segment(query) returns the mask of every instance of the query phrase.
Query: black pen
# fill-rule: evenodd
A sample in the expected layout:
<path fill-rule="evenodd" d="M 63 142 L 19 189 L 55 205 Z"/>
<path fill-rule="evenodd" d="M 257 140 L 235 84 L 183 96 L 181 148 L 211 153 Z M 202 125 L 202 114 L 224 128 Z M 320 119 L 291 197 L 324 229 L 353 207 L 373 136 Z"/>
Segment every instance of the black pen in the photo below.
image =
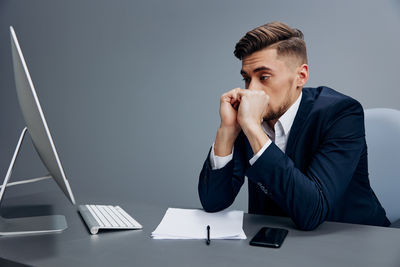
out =
<path fill-rule="evenodd" d="M 210 227 L 211 226 L 207 225 L 207 235 L 206 244 L 209 245 L 210 243 Z"/>

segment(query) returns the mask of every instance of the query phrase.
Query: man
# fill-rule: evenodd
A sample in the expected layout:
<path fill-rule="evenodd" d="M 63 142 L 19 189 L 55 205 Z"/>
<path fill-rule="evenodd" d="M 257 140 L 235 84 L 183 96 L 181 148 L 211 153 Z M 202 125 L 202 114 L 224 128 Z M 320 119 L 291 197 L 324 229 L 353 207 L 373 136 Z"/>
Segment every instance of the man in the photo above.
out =
<path fill-rule="evenodd" d="M 234 55 L 242 61 L 241 74 L 245 83 L 245 89 L 237 88 L 221 95 L 219 112 L 221 120 L 215 140 L 201 171 L 198 188 L 200 199 L 204 209 L 209 212 L 221 211 L 231 205 L 244 182 L 244 177 L 248 176 L 249 213 L 290 216 L 299 229 L 312 230 L 326 220 L 353 223 L 388 226 L 390 222 L 369 184 L 363 110 L 361 105 L 355 100 L 326 87 L 310 88 L 303 88 L 309 77 L 306 48 L 302 32 L 279 22 L 272 22 L 249 31 L 236 45 Z"/>

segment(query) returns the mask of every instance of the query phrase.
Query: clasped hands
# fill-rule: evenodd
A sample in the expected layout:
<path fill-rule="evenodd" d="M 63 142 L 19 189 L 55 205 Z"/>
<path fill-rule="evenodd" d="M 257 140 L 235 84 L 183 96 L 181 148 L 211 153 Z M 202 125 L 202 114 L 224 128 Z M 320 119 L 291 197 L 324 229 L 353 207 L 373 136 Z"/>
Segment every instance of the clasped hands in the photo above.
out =
<path fill-rule="evenodd" d="M 217 132 L 214 148 L 215 155 L 220 156 L 226 156 L 232 153 L 232 149 L 235 141 L 241 129 L 248 139 L 252 148 L 254 153 L 258 152 L 268 139 L 267 135 L 263 131 L 261 125 L 263 119 L 266 114 L 270 98 L 263 90 L 249 90 L 238 88 L 236 88 L 222 95 L 220 99 L 220 110 L 221 124 Z"/>
<path fill-rule="evenodd" d="M 221 127 L 232 130 L 230 131 L 237 136 L 241 128 L 245 133 L 257 127 L 261 127 L 261 123 L 265 115 L 269 101 L 269 97 L 263 90 L 251 90 L 236 88 L 223 94 L 220 99 L 220 107 Z"/>

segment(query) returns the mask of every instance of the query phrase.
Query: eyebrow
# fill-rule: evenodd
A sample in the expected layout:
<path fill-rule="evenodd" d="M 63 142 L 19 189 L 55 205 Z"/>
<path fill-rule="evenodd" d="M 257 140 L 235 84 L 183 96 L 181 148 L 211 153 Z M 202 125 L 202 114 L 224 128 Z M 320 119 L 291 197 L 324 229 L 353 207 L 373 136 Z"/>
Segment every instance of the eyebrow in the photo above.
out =
<path fill-rule="evenodd" d="M 254 74 L 255 73 L 262 71 L 272 71 L 272 69 L 268 67 L 264 66 L 260 67 L 259 67 L 253 70 Z M 241 75 L 249 75 L 242 69 L 240 72 Z"/>

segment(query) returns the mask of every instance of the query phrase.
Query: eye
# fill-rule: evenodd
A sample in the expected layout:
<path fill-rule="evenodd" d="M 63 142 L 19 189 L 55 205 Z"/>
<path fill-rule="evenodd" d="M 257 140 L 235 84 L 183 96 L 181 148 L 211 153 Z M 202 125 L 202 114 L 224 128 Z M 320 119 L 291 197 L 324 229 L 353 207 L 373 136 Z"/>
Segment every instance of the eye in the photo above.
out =
<path fill-rule="evenodd" d="M 264 81 L 270 78 L 270 76 L 268 75 L 264 75 L 259 78 L 261 79 L 259 80 Z"/>

